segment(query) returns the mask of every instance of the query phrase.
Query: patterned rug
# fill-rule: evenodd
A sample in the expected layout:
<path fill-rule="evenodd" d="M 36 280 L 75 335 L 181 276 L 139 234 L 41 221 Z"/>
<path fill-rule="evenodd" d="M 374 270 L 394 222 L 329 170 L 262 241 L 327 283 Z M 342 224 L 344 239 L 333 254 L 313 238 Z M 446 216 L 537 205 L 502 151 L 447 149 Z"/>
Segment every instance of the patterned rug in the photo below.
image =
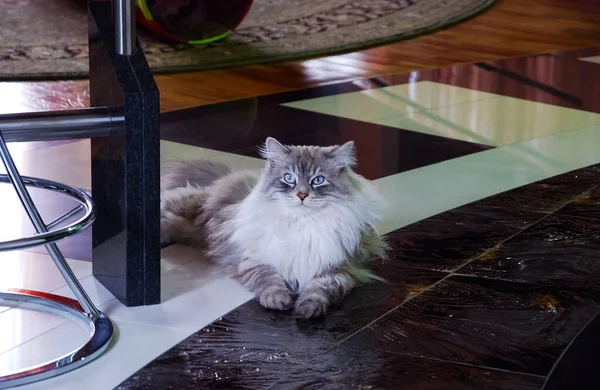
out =
<path fill-rule="evenodd" d="M 199 47 L 161 41 L 139 29 L 139 36 L 151 67 L 157 73 L 200 70 L 314 57 L 348 52 L 397 41 L 437 30 L 462 21 L 486 9 L 497 0 L 256 0 L 248 16 L 239 28 L 225 40 Z M 0 79 L 46 79 L 86 77 L 88 67 L 86 2 L 79 0 L 0 0 Z"/>

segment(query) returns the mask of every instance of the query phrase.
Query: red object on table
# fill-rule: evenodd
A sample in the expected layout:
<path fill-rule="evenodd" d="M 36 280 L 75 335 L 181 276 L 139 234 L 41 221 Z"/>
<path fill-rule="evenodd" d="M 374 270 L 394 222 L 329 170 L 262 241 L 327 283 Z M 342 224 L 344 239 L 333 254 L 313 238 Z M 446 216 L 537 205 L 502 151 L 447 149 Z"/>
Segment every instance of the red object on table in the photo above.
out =
<path fill-rule="evenodd" d="M 250 10 L 253 0 L 136 0 L 136 20 L 147 29 L 155 34 L 175 41 L 196 44 L 209 43 L 223 38 L 230 34 L 244 19 Z"/>

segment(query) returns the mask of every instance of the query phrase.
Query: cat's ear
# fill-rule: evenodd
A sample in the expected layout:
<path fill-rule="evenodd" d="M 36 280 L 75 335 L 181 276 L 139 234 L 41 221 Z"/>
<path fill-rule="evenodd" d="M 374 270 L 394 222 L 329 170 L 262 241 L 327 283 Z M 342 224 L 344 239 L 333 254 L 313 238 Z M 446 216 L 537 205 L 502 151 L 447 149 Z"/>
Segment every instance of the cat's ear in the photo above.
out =
<path fill-rule="evenodd" d="M 330 155 L 334 159 L 336 163 L 340 168 L 351 167 L 355 166 L 357 162 L 354 141 L 349 141 L 340 146 L 335 146 L 332 150 Z"/>
<path fill-rule="evenodd" d="M 265 142 L 264 146 L 260 149 L 260 153 L 262 156 L 264 158 L 271 161 L 276 160 L 285 156 L 290 153 L 290 149 L 285 146 L 278 141 L 274 138 L 268 137 Z"/>

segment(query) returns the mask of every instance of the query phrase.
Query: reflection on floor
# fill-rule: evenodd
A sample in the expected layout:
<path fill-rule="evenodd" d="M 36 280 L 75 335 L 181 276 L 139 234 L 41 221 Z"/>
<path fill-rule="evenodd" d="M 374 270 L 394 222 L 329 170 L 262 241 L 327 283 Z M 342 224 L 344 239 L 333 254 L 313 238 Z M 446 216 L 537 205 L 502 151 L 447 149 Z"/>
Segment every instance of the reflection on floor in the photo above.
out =
<path fill-rule="evenodd" d="M 354 82 L 173 112 L 164 115 L 161 130 L 163 161 L 172 158 L 206 158 L 260 169 L 256 146 L 270 135 L 286 143 L 328 145 L 354 139 L 358 148 L 359 172 L 374 181 L 391 205 L 389 216 L 379 227 L 392 242 L 391 262 L 374 262 L 374 270 L 388 281 L 358 288 L 323 320 L 297 321 L 289 314 L 263 310 L 242 287 L 228 278 L 215 277 L 199 251 L 175 245 L 163 250 L 163 305 L 126 309 L 90 276 L 89 241 L 83 236 L 62 244 L 86 290 L 118 328 L 117 340 L 103 357 L 77 371 L 25 388 L 150 389 L 221 388 L 225 389 L 350 388 L 396 388 L 400 384 L 416 389 L 535 389 L 548 388 L 591 389 L 599 386 L 588 365 L 577 364 L 575 359 L 594 361 L 592 347 L 600 339 L 597 322 L 590 322 L 600 310 L 600 262 L 600 98 L 596 96 L 600 65 L 589 59 L 600 55 L 600 48 L 456 67 Z M 70 324 L 12 308 L 0 308 L 0 371 L 41 359 L 36 350 L 59 353 L 74 343 Z M 89 187 L 89 143 L 80 141 L 41 148 L 45 160 L 28 150 L 17 151 L 23 171 Z M 1 286 L 27 287 L 69 296 L 66 286 L 53 274 L 46 255 L 29 250 L 2 259 L 11 276 L 0 275 Z M 45 214 L 61 210 L 61 200 L 44 200 Z M 567 374 L 579 368 L 576 378 Z"/>

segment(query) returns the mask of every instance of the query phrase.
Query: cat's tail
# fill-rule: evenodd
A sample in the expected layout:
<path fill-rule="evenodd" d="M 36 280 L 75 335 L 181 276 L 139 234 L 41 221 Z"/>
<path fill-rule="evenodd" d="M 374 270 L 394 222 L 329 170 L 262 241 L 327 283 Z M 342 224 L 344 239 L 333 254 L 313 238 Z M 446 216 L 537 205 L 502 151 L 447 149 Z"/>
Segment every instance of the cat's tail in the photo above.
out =
<path fill-rule="evenodd" d="M 224 164 L 201 160 L 192 160 L 190 161 L 174 161 L 167 164 L 161 173 L 161 191 L 166 191 L 189 186 L 203 188 L 209 186 L 217 180 L 227 175 L 232 172 L 232 168 Z"/>
<path fill-rule="evenodd" d="M 168 245 L 178 243 L 203 248 L 206 244 L 204 228 L 205 220 L 204 205 L 206 198 L 205 190 L 195 187 L 187 186 L 164 191 L 161 195 L 161 245 Z"/>

